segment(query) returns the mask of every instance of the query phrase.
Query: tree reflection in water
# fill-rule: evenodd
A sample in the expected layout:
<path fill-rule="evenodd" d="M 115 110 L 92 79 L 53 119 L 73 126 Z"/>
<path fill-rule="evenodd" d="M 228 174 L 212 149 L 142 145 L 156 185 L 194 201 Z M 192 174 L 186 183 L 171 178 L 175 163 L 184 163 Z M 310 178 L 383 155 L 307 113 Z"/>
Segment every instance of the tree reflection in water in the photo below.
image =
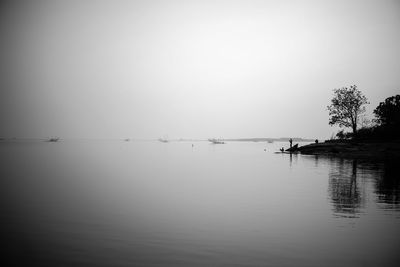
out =
<path fill-rule="evenodd" d="M 376 181 L 376 188 L 375 192 L 376 192 L 378 198 L 378 202 L 388 204 L 394 208 L 400 208 L 400 181 L 399 177 L 400 177 L 399 173 L 400 167 L 393 162 L 390 162 L 385 164 L 382 172 L 380 177 Z"/>
<path fill-rule="evenodd" d="M 331 169 L 329 175 L 329 194 L 335 215 L 343 217 L 356 217 L 365 206 L 367 193 L 364 192 L 375 192 L 376 198 L 375 202 L 382 208 L 396 209 L 400 209 L 400 184 L 399 173 L 400 167 L 392 162 L 368 162 L 355 159 L 347 159 L 329 158 Z M 318 165 L 318 161 L 314 164 Z"/>
<path fill-rule="evenodd" d="M 349 160 L 339 159 L 341 160 L 331 162 L 332 170 L 329 175 L 329 194 L 331 198 L 335 214 L 340 216 L 347 217 L 355 217 L 357 213 L 359 213 L 360 208 L 363 207 L 364 200 L 362 195 L 359 190 L 357 182 L 357 168 L 358 164 L 357 160 Z"/>

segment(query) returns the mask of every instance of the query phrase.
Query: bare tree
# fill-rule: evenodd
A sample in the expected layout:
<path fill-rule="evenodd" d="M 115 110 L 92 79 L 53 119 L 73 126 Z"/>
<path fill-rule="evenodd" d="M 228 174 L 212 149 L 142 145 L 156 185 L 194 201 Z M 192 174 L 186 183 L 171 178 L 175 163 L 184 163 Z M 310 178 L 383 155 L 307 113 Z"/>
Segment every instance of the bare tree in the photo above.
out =
<path fill-rule="evenodd" d="M 331 101 L 331 104 L 327 107 L 330 115 L 329 124 L 333 125 L 337 124 L 340 127 L 351 127 L 354 135 L 356 134 L 357 130 L 357 126 L 360 122 L 360 117 L 365 111 L 365 104 L 369 104 L 366 97 L 362 93 L 360 90 L 358 90 L 356 85 L 353 85 L 349 88 L 345 87 L 333 90 L 334 92 L 334 96 Z"/>

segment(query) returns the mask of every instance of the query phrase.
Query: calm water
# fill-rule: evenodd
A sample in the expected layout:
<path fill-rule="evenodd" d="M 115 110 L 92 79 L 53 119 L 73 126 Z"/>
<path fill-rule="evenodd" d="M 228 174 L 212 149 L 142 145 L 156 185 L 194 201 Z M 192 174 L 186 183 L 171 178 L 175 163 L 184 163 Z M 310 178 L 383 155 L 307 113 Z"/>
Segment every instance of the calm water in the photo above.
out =
<path fill-rule="evenodd" d="M 206 142 L 195 142 L 193 149 L 190 142 L 159 143 L 155 142 L 90 141 L 63 141 L 56 143 L 36 142 L 0 143 L 1 210 L 0 216 L 8 250 L 10 260 L 29 262 L 45 266 L 351 266 L 396 266 L 400 261 L 400 184 L 395 167 L 388 167 L 383 164 L 312 156 L 273 154 L 278 148 L 287 144 L 246 143 L 232 142 L 222 145 L 213 145 Z"/>

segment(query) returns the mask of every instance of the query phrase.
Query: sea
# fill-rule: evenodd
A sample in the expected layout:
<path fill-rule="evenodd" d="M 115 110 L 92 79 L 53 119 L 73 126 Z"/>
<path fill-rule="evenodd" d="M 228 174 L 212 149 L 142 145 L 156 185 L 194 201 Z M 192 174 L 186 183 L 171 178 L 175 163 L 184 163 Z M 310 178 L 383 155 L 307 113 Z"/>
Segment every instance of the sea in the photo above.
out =
<path fill-rule="evenodd" d="M 61 140 L 57 142 L 46 142 L 35 140 L 2 140 L 0 144 L 0 220 L 5 266 L 269 266 L 400 266 L 400 183 L 399 166 L 392 163 L 324 156 L 277 153 L 281 147 L 287 147 L 289 143 L 245 142 L 230 142 L 215 144 L 205 141 L 182 141 L 168 142 L 129 140 Z"/>

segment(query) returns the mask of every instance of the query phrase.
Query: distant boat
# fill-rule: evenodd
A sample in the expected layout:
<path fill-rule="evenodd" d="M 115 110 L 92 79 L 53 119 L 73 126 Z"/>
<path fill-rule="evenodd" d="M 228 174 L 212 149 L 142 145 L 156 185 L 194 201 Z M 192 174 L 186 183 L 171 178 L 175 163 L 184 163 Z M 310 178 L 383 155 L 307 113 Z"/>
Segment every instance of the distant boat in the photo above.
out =
<path fill-rule="evenodd" d="M 49 142 L 58 142 L 59 140 L 59 138 L 57 137 L 52 137 L 54 138 L 50 138 L 50 139 L 46 141 Z"/>
<path fill-rule="evenodd" d="M 225 142 L 219 139 L 209 139 L 207 140 L 214 144 L 225 144 Z"/>
<path fill-rule="evenodd" d="M 168 139 L 164 138 L 160 138 L 157 140 L 164 143 L 168 143 L 170 141 Z"/>
<path fill-rule="evenodd" d="M 123 140 L 126 142 L 129 142 L 130 140 L 131 139 L 127 138 Z"/>
<path fill-rule="evenodd" d="M 273 140 L 268 140 L 268 143 L 273 143 Z"/>

